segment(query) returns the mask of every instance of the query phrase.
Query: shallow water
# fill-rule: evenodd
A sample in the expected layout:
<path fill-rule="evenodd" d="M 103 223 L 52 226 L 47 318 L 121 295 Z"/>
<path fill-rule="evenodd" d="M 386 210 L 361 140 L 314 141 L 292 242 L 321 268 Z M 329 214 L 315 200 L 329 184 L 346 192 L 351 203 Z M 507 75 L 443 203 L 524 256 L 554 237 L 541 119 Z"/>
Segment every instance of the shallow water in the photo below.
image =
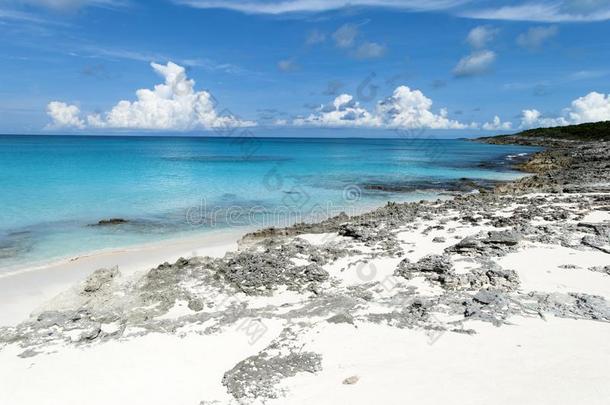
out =
<path fill-rule="evenodd" d="M 434 197 L 457 179 L 509 180 L 521 175 L 507 168 L 513 156 L 536 150 L 528 147 L 488 145 L 459 140 L 414 139 L 356 139 L 234 138 L 46 136 L 0 136 L 0 271 L 33 262 L 72 255 L 93 250 L 141 243 L 234 226 L 282 226 L 298 220 L 312 220 L 344 211 L 349 213 L 383 204 L 387 201 L 407 201 Z M 91 226 L 101 219 L 122 218 L 130 222 L 113 226 Z"/>

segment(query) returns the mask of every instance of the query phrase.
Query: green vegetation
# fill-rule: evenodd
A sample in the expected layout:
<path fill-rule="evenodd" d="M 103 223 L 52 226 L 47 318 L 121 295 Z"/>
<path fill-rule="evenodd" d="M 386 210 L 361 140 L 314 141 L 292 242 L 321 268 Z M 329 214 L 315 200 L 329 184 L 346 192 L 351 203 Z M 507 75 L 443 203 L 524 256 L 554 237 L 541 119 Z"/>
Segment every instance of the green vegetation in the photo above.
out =
<path fill-rule="evenodd" d="M 558 127 L 546 128 L 540 128 L 523 131 L 512 136 L 550 138 L 593 141 L 596 140 L 610 140 L 610 121 L 602 121 L 604 122 L 590 123 Z"/>

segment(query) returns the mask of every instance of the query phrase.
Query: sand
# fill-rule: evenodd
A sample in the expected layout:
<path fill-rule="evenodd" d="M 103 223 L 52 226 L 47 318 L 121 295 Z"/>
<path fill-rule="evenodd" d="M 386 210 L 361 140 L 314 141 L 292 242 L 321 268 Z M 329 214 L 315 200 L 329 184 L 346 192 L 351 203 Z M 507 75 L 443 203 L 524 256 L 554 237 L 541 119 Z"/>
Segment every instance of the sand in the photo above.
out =
<path fill-rule="evenodd" d="M 0 326 L 14 325 L 26 319 L 29 314 L 58 294 L 84 279 L 97 269 L 118 266 L 122 273 L 128 274 L 149 269 L 165 261 L 174 262 L 180 257 L 204 256 L 221 257 L 228 251 L 236 249 L 243 230 L 234 230 L 221 232 L 213 232 L 199 236 L 115 249 L 93 252 L 68 259 L 59 260 L 45 265 L 26 268 L 10 273 L 0 273 Z"/>

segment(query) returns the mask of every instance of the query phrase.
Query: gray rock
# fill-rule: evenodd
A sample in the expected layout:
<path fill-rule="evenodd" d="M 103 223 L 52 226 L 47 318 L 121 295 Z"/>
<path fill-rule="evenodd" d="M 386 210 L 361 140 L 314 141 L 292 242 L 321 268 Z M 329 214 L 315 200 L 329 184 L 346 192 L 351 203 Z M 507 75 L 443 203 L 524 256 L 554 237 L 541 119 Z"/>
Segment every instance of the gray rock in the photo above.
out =
<path fill-rule="evenodd" d="M 356 384 L 359 380 L 359 377 L 356 375 L 348 377 L 347 378 L 343 380 L 342 384 L 347 385 L 352 385 Z"/>
<path fill-rule="evenodd" d="M 349 324 L 354 325 L 354 320 L 353 316 L 347 313 L 342 313 L 333 316 L 327 319 L 327 322 L 335 324 L 345 323 Z"/>
<path fill-rule="evenodd" d="M 264 352 L 257 355 L 246 358 L 224 374 L 222 383 L 230 394 L 238 400 L 248 398 L 253 399 L 276 398 L 280 395 L 274 388 L 283 378 L 292 377 L 302 372 L 314 373 L 321 370 L 321 355 L 312 352 L 292 353 L 285 355 L 271 355 Z"/>
<path fill-rule="evenodd" d="M 101 269 L 97 270 L 89 276 L 83 285 L 83 292 L 87 294 L 95 293 L 112 282 L 114 278 L 119 275 L 118 267 L 114 267 L 110 269 Z"/>

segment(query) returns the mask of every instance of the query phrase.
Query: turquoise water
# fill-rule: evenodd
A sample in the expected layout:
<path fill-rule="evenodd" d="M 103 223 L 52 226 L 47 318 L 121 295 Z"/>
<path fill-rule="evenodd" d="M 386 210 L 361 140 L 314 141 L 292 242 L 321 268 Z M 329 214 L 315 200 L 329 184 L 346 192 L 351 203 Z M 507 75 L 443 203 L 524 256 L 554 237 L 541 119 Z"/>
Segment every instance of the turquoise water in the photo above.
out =
<path fill-rule="evenodd" d="M 506 168 L 511 156 L 534 151 L 527 147 L 486 145 L 459 140 L 236 138 L 34 136 L 0 136 L 0 271 L 29 263 L 72 255 L 88 251 L 140 243 L 237 226 L 285 225 L 290 222 L 380 205 L 390 200 L 403 201 L 431 197 L 447 186 L 450 181 L 464 177 L 491 180 L 507 180 L 520 175 Z M 130 222 L 120 225 L 103 227 L 90 225 L 107 218 L 123 218 Z M 489 161 L 494 163 L 481 168 L 481 163 Z"/>

